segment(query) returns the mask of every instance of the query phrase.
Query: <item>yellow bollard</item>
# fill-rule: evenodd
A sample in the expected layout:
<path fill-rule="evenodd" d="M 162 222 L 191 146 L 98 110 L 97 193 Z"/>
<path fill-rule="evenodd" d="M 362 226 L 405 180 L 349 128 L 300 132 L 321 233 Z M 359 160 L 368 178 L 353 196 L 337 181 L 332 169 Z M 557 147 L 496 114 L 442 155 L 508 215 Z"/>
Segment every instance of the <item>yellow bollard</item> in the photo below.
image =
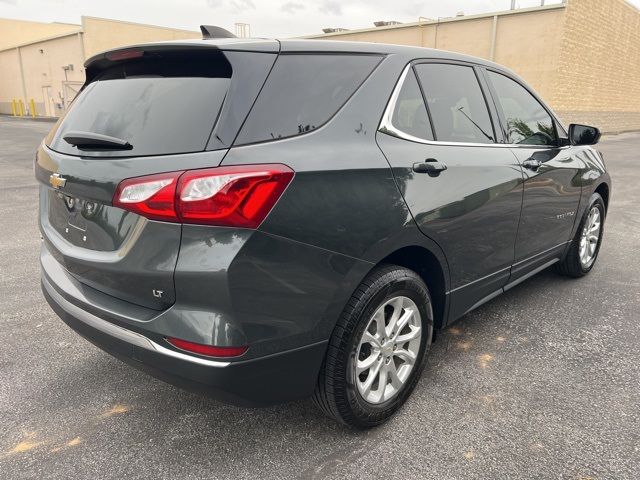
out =
<path fill-rule="evenodd" d="M 19 102 L 19 116 L 24 116 L 25 112 L 24 108 L 24 104 L 22 99 L 20 99 Z"/>
<path fill-rule="evenodd" d="M 17 111 L 16 100 L 14 99 L 13 98 L 11 103 L 12 109 L 12 114 L 14 117 L 17 116 Z"/>
<path fill-rule="evenodd" d="M 33 98 L 30 99 L 30 104 L 31 116 L 34 118 L 36 118 L 36 111 L 35 102 Z"/>

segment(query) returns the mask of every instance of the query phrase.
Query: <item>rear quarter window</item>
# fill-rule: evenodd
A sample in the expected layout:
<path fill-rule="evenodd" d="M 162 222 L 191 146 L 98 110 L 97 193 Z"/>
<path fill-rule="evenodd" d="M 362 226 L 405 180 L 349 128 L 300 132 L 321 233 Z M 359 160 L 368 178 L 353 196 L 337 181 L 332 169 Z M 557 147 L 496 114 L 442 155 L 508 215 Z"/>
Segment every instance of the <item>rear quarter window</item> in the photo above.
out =
<path fill-rule="evenodd" d="M 278 58 L 252 110 L 235 143 L 237 145 L 266 141 L 295 136 L 317 129 L 324 124 L 340 109 L 374 69 L 381 59 L 378 55 L 337 54 L 282 54 Z"/>

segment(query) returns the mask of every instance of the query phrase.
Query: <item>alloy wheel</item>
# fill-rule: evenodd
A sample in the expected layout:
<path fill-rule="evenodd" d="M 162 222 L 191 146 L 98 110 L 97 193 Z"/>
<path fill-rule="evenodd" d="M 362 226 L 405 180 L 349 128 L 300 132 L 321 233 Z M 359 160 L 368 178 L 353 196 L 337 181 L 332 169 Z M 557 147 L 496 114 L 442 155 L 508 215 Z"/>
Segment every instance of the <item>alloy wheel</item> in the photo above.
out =
<path fill-rule="evenodd" d="M 358 391 L 364 400 L 373 404 L 379 404 L 387 401 L 397 395 L 407 381 L 415 365 L 420 348 L 422 333 L 422 319 L 416 303 L 408 297 L 396 296 L 386 301 L 373 314 L 364 331 L 358 345 L 356 362 L 354 362 L 355 376 Z"/>
<path fill-rule="evenodd" d="M 589 268 L 595 259 L 596 252 L 600 236 L 601 228 L 601 214 L 599 209 L 597 206 L 593 206 L 589 212 L 581 236 L 579 248 L 579 257 L 583 268 Z"/>

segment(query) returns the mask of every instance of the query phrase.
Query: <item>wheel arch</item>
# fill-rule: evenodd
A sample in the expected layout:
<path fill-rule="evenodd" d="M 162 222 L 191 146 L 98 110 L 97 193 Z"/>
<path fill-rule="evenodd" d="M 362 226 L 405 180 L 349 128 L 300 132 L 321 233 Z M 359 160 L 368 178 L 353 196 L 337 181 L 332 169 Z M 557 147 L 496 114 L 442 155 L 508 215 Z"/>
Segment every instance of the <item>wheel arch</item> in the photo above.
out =
<path fill-rule="evenodd" d="M 343 282 L 336 292 L 332 302 L 327 307 L 319 326 L 320 335 L 329 338 L 335 327 L 341 313 L 360 284 L 374 270 L 385 264 L 393 264 L 410 269 L 416 272 L 426 284 L 431 294 L 434 310 L 434 339 L 438 330 L 446 325 L 448 320 L 449 306 L 450 275 L 448 262 L 441 247 L 435 242 L 420 232 L 415 225 L 409 224 L 394 236 L 372 246 L 349 271 L 345 273 Z"/>
<path fill-rule="evenodd" d="M 605 212 L 608 212 L 609 204 L 609 196 L 610 190 L 608 184 L 605 182 L 603 182 L 598 185 L 594 191 L 594 193 L 598 193 L 602 198 L 605 206 Z"/>
<path fill-rule="evenodd" d="M 404 267 L 414 271 L 418 274 L 428 287 L 432 299 L 434 314 L 434 332 L 441 328 L 446 324 L 447 305 L 447 290 L 448 280 L 446 276 L 448 269 L 443 268 L 438 256 L 425 247 L 416 245 L 411 245 L 399 248 L 382 259 L 376 264 L 374 268 L 378 267 L 385 264 L 392 264 Z"/>

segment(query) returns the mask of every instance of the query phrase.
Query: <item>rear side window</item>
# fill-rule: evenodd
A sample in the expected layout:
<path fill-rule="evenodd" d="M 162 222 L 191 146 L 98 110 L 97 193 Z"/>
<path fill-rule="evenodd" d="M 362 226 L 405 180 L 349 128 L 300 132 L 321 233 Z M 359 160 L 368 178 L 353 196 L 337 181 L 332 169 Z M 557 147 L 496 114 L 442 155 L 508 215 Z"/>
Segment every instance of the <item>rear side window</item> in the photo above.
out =
<path fill-rule="evenodd" d="M 376 55 L 282 54 L 278 58 L 250 114 L 234 144 L 246 144 L 294 136 L 311 131 L 323 125 L 339 110 L 373 70 L 382 58 Z"/>
<path fill-rule="evenodd" d="M 425 140 L 433 140 L 433 135 L 423 97 L 413 69 L 410 69 L 401 88 L 397 99 L 391 121 L 393 127 L 409 135 Z"/>
<path fill-rule="evenodd" d="M 441 141 L 471 143 L 494 143 L 495 136 L 484 96 L 477 78 L 472 67 L 450 64 L 433 64 L 416 64 L 416 71 L 426 98 L 435 132 L 436 140 Z"/>
<path fill-rule="evenodd" d="M 544 145 L 557 145 L 557 140 L 553 120 L 549 114 L 535 98 L 522 85 L 503 75 L 489 70 L 488 75 L 495 90 L 506 121 L 508 143 L 517 144 Z"/>
<path fill-rule="evenodd" d="M 248 60 L 234 59 L 233 54 L 208 52 L 152 53 L 148 57 L 122 62 L 115 62 L 97 73 L 76 98 L 68 112 L 45 142 L 54 150 L 73 155 L 108 157 L 161 155 L 204 151 L 215 125 L 219 124 L 214 132 L 215 146 L 208 149 L 229 147 L 274 59 L 275 55 L 241 53 Z M 63 139 L 71 131 L 102 134 L 129 142 L 132 147 L 128 150 L 79 148 L 71 145 Z M 242 77 L 234 80 L 235 84 L 244 86 L 241 93 L 235 92 L 231 76 Z M 246 76 L 256 85 L 250 88 L 241 83 Z M 250 59 L 252 67 L 248 74 L 246 66 Z M 228 57 L 234 62 L 233 69 Z M 255 70 L 263 72 L 261 77 Z"/>

